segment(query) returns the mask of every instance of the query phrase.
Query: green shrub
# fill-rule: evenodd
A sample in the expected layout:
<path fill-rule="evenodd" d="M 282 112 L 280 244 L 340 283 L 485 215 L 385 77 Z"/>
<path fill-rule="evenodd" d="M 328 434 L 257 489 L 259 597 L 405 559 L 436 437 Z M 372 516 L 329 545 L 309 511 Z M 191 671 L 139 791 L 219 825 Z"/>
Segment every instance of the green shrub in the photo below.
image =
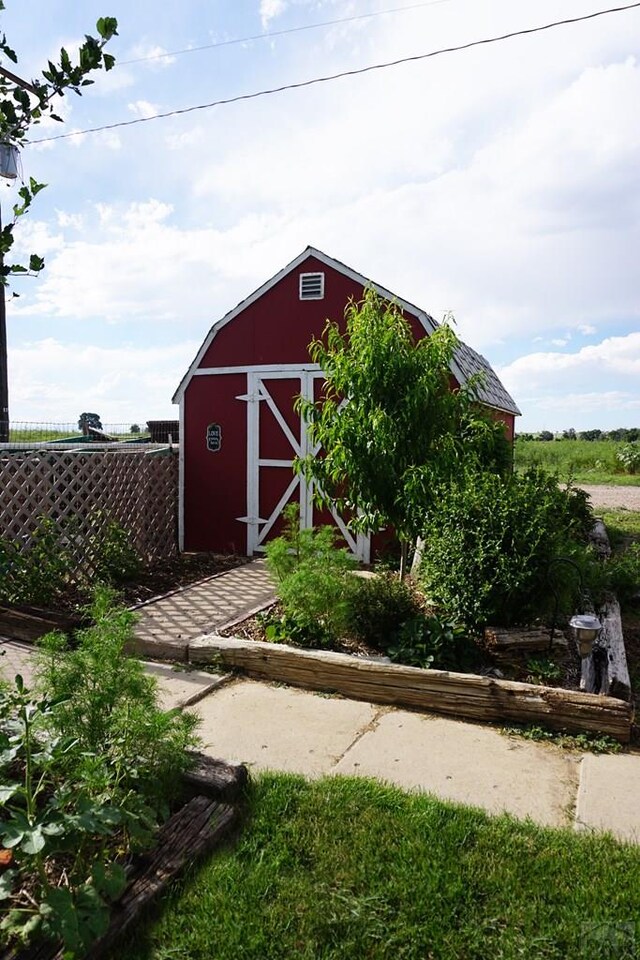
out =
<path fill-rule="evenodd" d="M 297 642 L 313 645 L 330 645 L 345 632 L 350 616 L 350 601 L 357 587 L 356 580 L 350 573 L 357 565 L 356 559 L 346 550 L 336 547 L 336 530 L 327 525 L 316 529 L 300 529 L 297 505 L 290 505 L 284 510 L 285 530 L 283 535 L 269 542 L 266 548 L 267 566 L 277 582 L 277 594 L 290 625 L 295 629 Z"/>
<path fill-rule="evenodd" d="M 63 596 L 71 581 L 87 596 L 96 580 L 115 586 L 134 577 L 140 571 L 141 561 L 131 543 L 127 532 L 118 524 L 99 512 L 94 518 L 94 531 L 83 542 L 78 533 L 79 524 L 72 518 L 63 524 L 50 518 L 40 518 L 35 529 L 26 542 L 0 538 L 0 602 L 18 604 L 50 605 Z"/>
<path fill-rule="evenodd" d="M 74 564 L 66 541 L 62 536 L 58 524 L 52 519 L 42 517 L 26 545 L 7 539 L 0 540 L 0 602 L 48 605 L 62 594 Z"/>
<path fill-rule="evenodd" d="M 135 787 L 137 793 L 154 809 L 163 813 L 178 787 L 177 774 L 190 763 L 185 751 L 196 744 L 194 732 L 198 720 L 192 714 L 162 711 L 157 704 L 157 685 L 138 659 L 126 655 L 125 648 L 132 639 L 135 614 L 114 604 L 115 593 L 107 587 L 99 586 L 89 611 L 94 625 L 78 632 L 72 647 L 64 635 L 57 633 L 48 634 L 40 640 L 39 687 L 58 703 L 54 718 L 60 732 L 74 739 L 80 751 L 85 751 L 90 758 L 96 756 L 111 770 L 121 770 L 122 788 Z"/>
<path fill-rule="evenodd" d="M 633 474 L 637 473 L 640 469 L 640 441 L 633 441 L 622 446 L 616 453 L 616 458 L 623 466 L 626 472 Z"/>
<path fill-rule="evenodd" d="M 433 667 L 437 669 L 460 670 L 468 669 L 478 660 L 478 649 L 468 637 L 464 628 L 446 622 L 435 616 L 421 613 L 402 624 L 396 632 L 395 641 L 388 649 L 388 655 L 393 662 L 424 668 Z"/>
<path fill-rule="evenodd" d="M 607 577 L 607 588 L 616 595 L 623 605 L 637 598 L 640 591 L 640 542 L 634 542 L 622 553 L 612 555 L 605 565 Z"/>
<path fill-rule="evenodd" d="M 372 578 L 361 579 L 351 599 L 350 629 L 354 636 L 368 644 L 384 651 L 395 642 L 399 629 L 406 623 L 416 618 L 421 612 L 420 606 L 409 583 L 392 572 L 383 572 Z"/>
<path fill-rule="evenodd" d="M 95 542 L 93 564 L 96 578 L 112 585 L 117 585 L 132 579 L 141 571 L 141 560 L 132 544 L 128 533 L 124 528 L 114 521 L 106 519 L 101 526 L 95 538 Z"/>
<path fill-rule="evenodd" d="M 438 505 L 429 515 L 424 534 L 426 543 L 421 570 L 421 579 L 428 598 L 445 611 L 446 616 L 475 630 L 488 622 L 504 625 L 529 622 L 545 612 L 545 601 L 550 600 L 550 586 L 558 595 L 561 609 L 571 609 L 579 591 L 579 579 L 569 566 L 559 565 L 551 571 L 549 565 L 559 555 L 569 556 L 587 567 L 592 561 L 582 542 L 593 521 L 585 494 L 570 487 L 561 490 L 555 478 L 537 469 L 522 474 L 503 479 L 493 474 L 471 472 L 462 477 L 459 484 L 442 490 Z"/>

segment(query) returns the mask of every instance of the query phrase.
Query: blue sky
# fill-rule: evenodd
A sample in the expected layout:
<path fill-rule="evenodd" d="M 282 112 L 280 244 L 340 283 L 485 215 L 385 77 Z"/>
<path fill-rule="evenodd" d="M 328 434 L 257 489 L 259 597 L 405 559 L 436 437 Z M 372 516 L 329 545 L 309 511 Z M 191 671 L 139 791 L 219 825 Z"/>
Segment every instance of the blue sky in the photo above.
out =
<path fill-rule="evenodd" d="M 17 248 L 45 255 L 46 271 L 38 278 L 19 281 L 20 298 L 8 304 L 10 404 L 12 420 L 72 422 L 82 410 L 96 410 L 107 423 L 123 423 L 178 416 L 170 398 L 210 325 L 311 243 L 438 317 L 452 310 L 460 336 L 489 359 L 523 411 L 519 430 L 629 426 L 640 424 L 640 8 L 547 32 L 321 85 L 169 118 L 27 147 L 22 154 L 24 173 L 48 184 L 17 229 Z M 119 65 L 78 97 L 70 96 L 59 107 L 66 123 L 33 127 L 33 139 L 146 116 L 487 37 L 601 9 L 599 0 L 431 0 L 182 0 L 181 4 L 142 0 L 7 0 L 0 24 L 19 57 L 18 74 L 31 79 L 64 44 L 70 51 L 101 15 L 117 16 L 120 34 L 109 46 Z M 0 200 L 6 217 L 17 188 L 1 183 Z M 274 36 L 276 32 L 339 19 L 346 22 Z M 196 51 L 198 47 L 254 36 L 260 38 Z M 191 52 L 155 59 L 139 59 L 185 49 Z"/>

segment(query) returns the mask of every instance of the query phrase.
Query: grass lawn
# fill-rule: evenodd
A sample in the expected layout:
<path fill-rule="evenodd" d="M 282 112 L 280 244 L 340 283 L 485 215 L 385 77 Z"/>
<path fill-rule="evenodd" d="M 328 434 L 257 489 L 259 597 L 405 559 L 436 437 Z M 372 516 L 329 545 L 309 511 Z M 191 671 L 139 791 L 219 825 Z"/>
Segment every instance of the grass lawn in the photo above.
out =
<path fill-rule="evenodd" d="M 613 441 L 555 440 L 551 441 L 521 440 L 516 439 L 514 453 L 516 470 L 522 470 L 534 466 L 541 466 L 552 472 L 557 471 L 562 481 L 566 481 L 570 477 L 578 483 L 594 484 L 640 485 L 640 474 L 629 474 L 624 472 L 622 465 L 616 458 L 616 452 L 625 444 Z"/>
<path fill-rule="evenodd" d="M 622 845 L 605 836 L 589 836 L 551 830 L 414 795 L 367 780 L 328 778 L 310 783 L 291 775 L 263 775 L 252 784 L 248 804 L 248 822 L 236 845 L 216 855 L 177 884 L 156 911 L 113 955 L 113 960 L 222 960 L 281 958 L 390 958 L 394 960 L 481 960 L 637 958 L 640 941 L 640 849 Z"/>
<path fill-rule="evenodd" d="M 634 541 L 640 540 L 640 512 L 629 510 L 624 508 L 610 509 L 597 508 L 595 512 L 603 519 L 613 548 L 619 547 Z"/>

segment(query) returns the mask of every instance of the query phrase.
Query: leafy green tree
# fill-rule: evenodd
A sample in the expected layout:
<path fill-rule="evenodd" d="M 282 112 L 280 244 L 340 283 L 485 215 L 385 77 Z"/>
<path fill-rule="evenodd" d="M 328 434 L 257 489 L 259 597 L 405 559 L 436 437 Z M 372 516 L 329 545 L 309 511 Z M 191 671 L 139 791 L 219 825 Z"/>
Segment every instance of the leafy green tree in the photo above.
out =
<path fill-rule="evenodd" d="M 70 92 L 81 95 L 83 87 L 93 83 L 88 75 L 98 69 L 110 70 L 115 62 L 114 57 L 104 52 L 103 47 L 117 32 L 117 20 L 112 17 L 101 17 L 96 23 L 98 38 L 87 35 L 74 63 L 65 48 L 60 49 L 59 63 L 48 62 L 39 79 L 26 81 L 12 73 L 5 65 L 9 60 L 13 65 L 18 63 L 17 53 L 8 45 L 5 34 L 0 34 L 0 58 L 3 64 L 0 68 L 0 149 L 5 157 L 15 158 L 26 141 L 31 128 L 47 118 L 62 122 L 56 112 L 60 99 Z M 18 190 L 19 200 L 13 205 L 12 216 L 6 224 L 0 224 L 0 440 L 8 440 L 8 424 L 9 420 L 6 327 L 4 304 L 4 290 L 8 285 L 10 277 L 17 275 L 36 275 L 44 268 L 44 258 L 33 252 L 25 263 L 12 261 L 10 254 L 14 243 L 14 228 L 17 220 L 29 210 L 35 197 L 45 186 L 31 176 Z M 4 1 L 0 0 L 0 11 L 5 9 Z"/>
<path fill-rule="evenodd" d="M 140 426 L 136 423 L 130 425 L 130 432 L 133 434 L 138 434 L 142 431 L 141 430 Z"/>
<path fill-rule="evenodd" d="M 321 447 L 322 455 L 298 459 L 294 468 L 313 483 L 317 501 L 338 506 L 352 530 L 370 532 L 392 525 L 402 546 L 401 573 L 405 571 L 409 544 L 418 538 L 426 511 L 438 485 L 454 475 L 469 457 L 479 455 L 480 447 L 495 450 L 500 436 L 505 444 L 503 426 L 484 418 L 475 401 L 477 384 L 473 381 L 453 390 L 450 368 L 459 340 L 446 322 L 428 337 L 415 341 L 410 326 L 398 308 L 368 288 L 361 303 L 350 302 L 346 310 L 346 331 L 342 333 L 337 323 L 328 322 L 321 338 L 309 347 L 312 360 L 319 364 L 326 377 L 324 396 L 315 403 L 299 397 L 298 406 L 306 420 L 312 444 Z"/>
<path fill-rule="evenodd" d="M 85 434 L 87 434 L 90 428 L 101 430 L 103 429 L 102 423 L 99 414 L 92 412 L 82 412 L 78 421 L 78 428 Z"/>

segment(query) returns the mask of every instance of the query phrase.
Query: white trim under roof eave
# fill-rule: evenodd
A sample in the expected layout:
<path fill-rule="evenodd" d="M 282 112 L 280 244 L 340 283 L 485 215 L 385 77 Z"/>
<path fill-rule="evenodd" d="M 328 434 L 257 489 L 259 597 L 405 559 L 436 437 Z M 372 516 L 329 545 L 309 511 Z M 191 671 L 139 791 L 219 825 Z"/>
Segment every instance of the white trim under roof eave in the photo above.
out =
<path fill-rule="evenodd" d="M 384 299 L 395 302 L 400 308 L 416 316 L 428 334 L 434 332 L 438 325 L 427 313 L 349 267 L 309 245 L 305 250 L 214 324 L 205 338 L 196 356 L 179 385 L 172 399 L 172 403 L 179 403 L 195 371 L 199 366 L 217 333 L 282 279 L 309 258 L 314 257 L 324 264 L 355 281 L 364 287 L 372 287 Z M 457 378 L 460 372 L 457 366 L 452 371 Z"/>

